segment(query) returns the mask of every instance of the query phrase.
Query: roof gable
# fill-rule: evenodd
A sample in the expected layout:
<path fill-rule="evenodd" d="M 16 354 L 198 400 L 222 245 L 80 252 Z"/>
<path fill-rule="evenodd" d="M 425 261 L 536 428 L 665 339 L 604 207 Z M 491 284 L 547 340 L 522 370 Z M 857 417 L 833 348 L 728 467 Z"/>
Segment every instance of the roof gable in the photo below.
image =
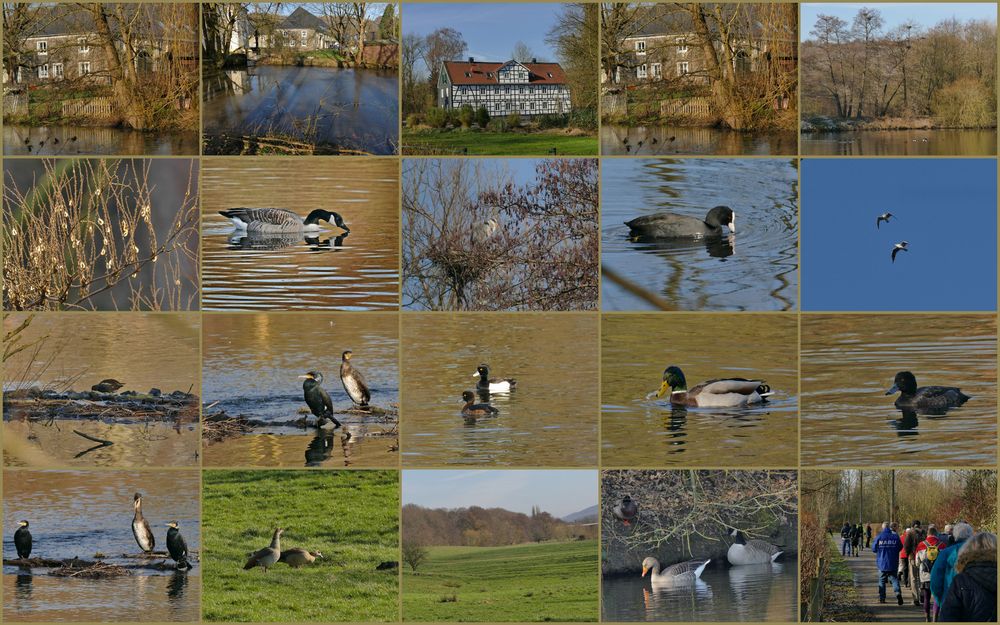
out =
<path fill-rule="evenodd" d="M 312 29 L 319 32 L 327 33 L 327 25 L 319 18 L 303 7 L 298 7 L 278 25 L 278 29 Z"/>
<path fill-rule="evenodd" d="M 456 85 L 477 85 L 500 84 L 497 75 L 498 71 L 504 68 L 512 66 L 521 66 L 529 72 L 529 84 L 566 84 L 566 76 L 560 64 L 556 63 L 522 63 L 512 60 L 503 63 L 497 62 L 457 61 L 444 61 L 444 68 L 450 82 Z"/>

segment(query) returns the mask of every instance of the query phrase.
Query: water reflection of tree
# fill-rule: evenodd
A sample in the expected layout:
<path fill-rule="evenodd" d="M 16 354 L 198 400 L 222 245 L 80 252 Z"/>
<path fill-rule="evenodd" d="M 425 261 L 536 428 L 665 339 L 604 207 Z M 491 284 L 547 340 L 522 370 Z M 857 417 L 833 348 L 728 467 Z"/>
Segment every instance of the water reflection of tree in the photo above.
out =
<path fill-rule="evenodd" d="M 4 251 L 3 292 L 5 305 L 12 310 L 100 309 L 179 310 L 197 308 L 198 262 L 197 166 L 194 161 L 104 160 L 42 161 L 40 175 L 35 174 L 36 162 L 8 165 L 4 190 L 2 246 Z M 30 175 L 30 183 L 18 183 Z"/>
<path fill-rule="evenodd" d="M 598 208 L 597 161 L 592 159 L 539 160 L 533 180 L 519 185 L 500 170 L 481 163 L 457 160 L 417 160 L 404 163 L 403 230 L 403 306 L 420 309 L 482 310 L 576 310 L 596 308 L 598 293 Z"/>

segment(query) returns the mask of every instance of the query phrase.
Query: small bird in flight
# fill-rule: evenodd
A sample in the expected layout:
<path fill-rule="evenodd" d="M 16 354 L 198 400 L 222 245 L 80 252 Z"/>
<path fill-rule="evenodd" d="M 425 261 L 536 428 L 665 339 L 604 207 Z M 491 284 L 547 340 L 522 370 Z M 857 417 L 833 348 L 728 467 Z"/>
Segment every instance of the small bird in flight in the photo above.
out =
<path fill-rule="evenodd" d="M 894 262 L 896 256 L 899 251 L 908 251 L 907 247 L 909 242 L 905 241 L 902 241 L 894 245 L 891 256 L 892 258 L 892 262 Z"/>
<path fill-rule="evenodd" d="M 880 223 L 884 221 L 889 223 L 890 218 L 893 217 L 892 213 L 887 212 L 878 216 L 876 224 L 877 224 L 877 229 L 880 229 Z"/>

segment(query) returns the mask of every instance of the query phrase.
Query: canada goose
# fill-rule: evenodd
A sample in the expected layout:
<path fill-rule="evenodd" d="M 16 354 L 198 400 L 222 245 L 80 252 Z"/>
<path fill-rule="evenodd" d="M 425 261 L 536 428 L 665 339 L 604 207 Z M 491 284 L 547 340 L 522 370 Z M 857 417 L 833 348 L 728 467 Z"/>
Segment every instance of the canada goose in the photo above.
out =
<path fill-rule="evenodd" d="M 91 387 L 93 391 L 104 393 L 114 393 L 126 384 L 111 378 L 108 379 L 105 379 Z"/>
<path fill-rule="evenodd" d="M 278 561 L 288 564 L 293 568 L 299 568 L 304 565 L 313 563 L 317 559 L 323 559 L 322 553 L 317 551 L 311 551 L 301 548 L 289 548 L 291 549 L 282 550 Z"/>
<path fill-rule="evenodd" d="M 29 523 L 26 519 L 19 521 L 19 528 L 15 531 L 14 538 L 14 542 L 19 559 L 29 559 L 32 549 L 32 535 L 28 529 Z"/>
<path fill-rule="evenodd" d="M 467 417 L 484 416 L 490 416 L 499 414 L 499 410 L 487 404 L 474 404 L 475 394 L 471 391 L 463 391 L 462 398 L 465 403 L 462 409 L 462 414 Z"/>
<path fill-rule="evenodd" d="M 702 560 L 696 559 L 678 563 L 667 567 L 661 573 L 659 561 L 653 557 L 646 557 L 642 563 L 642 577 L 645 577 L 646 573 L 650 571 L 650 578 L 652 583 L 685 584 L 690 584 L 695 582 L 709 563 L 710 559 Z"/>
<path fill-rule="evenodd" d="M 888 223 L 893 216 L 892 212 L 885 212 L 877 217 L 877 229 L 880 229 L 880 223 L 884 221 Z"/>
<path fill-rule="evenodd" d="M 280 544 L 280 539 L 283 529 L 279 527 L 274 530 L 273 536 L 269 547 L 264 548 L 254 552 L 244 566 L 244 570 L 249 570 L 259 565 L 265 572 L 279 560 L 281 555 Z"/>
<path fill-rule="evenodd" d="M 637 217 L 624 223 L 630 228 L 629 238 L 634 242 L 648 242 L 674 238 L 723 236 L 723 226 L 728 227 L 730 233 L 735 233 L 735 212 L 727 206 L 716 206 L 708 211 L 704 219 L 671 213 L 659 213 Z"/>
<path fill-rule="evenodd" d="M 305 380 L 303 386 L 304 398 L 311 412 L 317 419 L 317 426 L 323 426 L 327 420 L 333 421 L 335 427 L 340 427 L 342 423 L 333 416 L 333 408 L 331 399 L 326 390 L 322 388 L 323 375 L 317 371 L 311 371 L 298 377 Z"/>
<path fill-rule="evenodd" d="M 769 563 L 777 559 L 784 552 L 776 546 L 759 539 L 747 540 L 743 532 L 735 529 L 729 534 L 735 538 L 735 543 L 731 545 L 727 553 L 727 557 L 730 563 L 735 566 Z"/>
<path fill-rule="evenodd" d="M 629 526 L 638 513 L 638 504 L 628 495 L 626 495 L 619 504 L 614 507 L 612 511 L 615 517 L 621 520 L 625 526 Z"/>
<path fill-rule="evenodd" d="M 347 350 L 342 353 L 342 361 L 340 369 L 340 375 L 343 387 L 354 403 L 362 407 L 367 407 L 371 397 L 369 388 L 364 377 L 358 370 L 354 368 L 350 362 L 353 354 L 352 350 Z"/>
<path fill-rule="evenodd" d="M 678 366 L 671 366 L 664 370 L 661 386 L 654 396 L 661 397 L 669 390 L 671 404 L 676 405 L 703 407 L 733 407 L 766 401 L 766 397 L 772 394 L 770 388 L 761 380 L 749 380 L 742 378 L 713 379 L 702 383 L 688 390 L 685 376 Z"/>
<path fill-rule="evenodd" d="M 488 390 L 491 392 L 507 392 L 514 389 L 516 385 L 516 379 L 512 378 L 489 378 L 489 368 L 487 364 L 483 363 L 478 366 L 476 371 L 472 377 L 479 377 L 477 384 L 477 389 L 482 390 Z"/>
<path fill-rule="evenodd" d="M 329 222 L 332 217 L 335 225 L 346 231 L 351 232 L 338 213 L 316 208 L 304 219 L 292 211 L 286 209 L 272 208 L 234 208 L 218 213 L 232 220 L 234 227 L 240 230 L 245 230 L 249 233 L 262 232 L 313 232 L 321 229 L 319 221 Z"/>
<path fill-rule="evenodd" d="M 901 408 L 934 410 L 960 406 L 970 399 L 970 396 L 966 395 L 957 387 L 935 386 L 918 387 L 915 377 L 909 370 L 896 373 L 893 386 L 884 394 L 889 395 L 899 392 L 899 396 L 894 403 L 896 407 Z"/>
<path fill-rule="evenodd" d="M 133 506 L 134 508 L 134 515 L 132 523 L 132 529 L 135 540 L 142 551 L 147 553 L 152 552 L 155 546 L 155 537 L 152 532 L 149 524 L 143 516 L 141 507 L 142 505 L 142 494 L 137 492 L 134 496 Z"/>
<path fill-rule="evenodd" d="M 902 241 L 895 244 L 892 250 L 891 257 L 893 264 L 896 256 L 899 251 L 904 251 L 908 252 L 908 241 Z"/>
<path fill-rule="evenodd" d="M 166 540 L 167 549 L 170 556 L 176 563 L 176 568 L 180 570 L 193 568 L 187 559 L 188 555 L 188 548 L 185 539 L 180 533 L 178 523 L 174 521 L 167 524 L 168 530 Z"/>

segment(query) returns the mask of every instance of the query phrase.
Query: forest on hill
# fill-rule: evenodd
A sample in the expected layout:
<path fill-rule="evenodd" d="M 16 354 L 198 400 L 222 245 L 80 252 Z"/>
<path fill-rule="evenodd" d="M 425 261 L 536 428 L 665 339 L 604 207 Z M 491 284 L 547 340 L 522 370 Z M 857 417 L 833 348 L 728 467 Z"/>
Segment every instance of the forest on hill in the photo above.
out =
<path fill-rule="evenodd" d="M 534 506 L 531 515 L 498 508 L 483 508 L 477 506 L 453 509 L 430 509 L 412 503 L 403 507 L 403 543 L 429 546 L 446 545 L 487 547 L 511 545 L 532 542 L 594 539 L 597 535 L 596 519 L 581 519 L 574 523 L 567 523 Z"/>

